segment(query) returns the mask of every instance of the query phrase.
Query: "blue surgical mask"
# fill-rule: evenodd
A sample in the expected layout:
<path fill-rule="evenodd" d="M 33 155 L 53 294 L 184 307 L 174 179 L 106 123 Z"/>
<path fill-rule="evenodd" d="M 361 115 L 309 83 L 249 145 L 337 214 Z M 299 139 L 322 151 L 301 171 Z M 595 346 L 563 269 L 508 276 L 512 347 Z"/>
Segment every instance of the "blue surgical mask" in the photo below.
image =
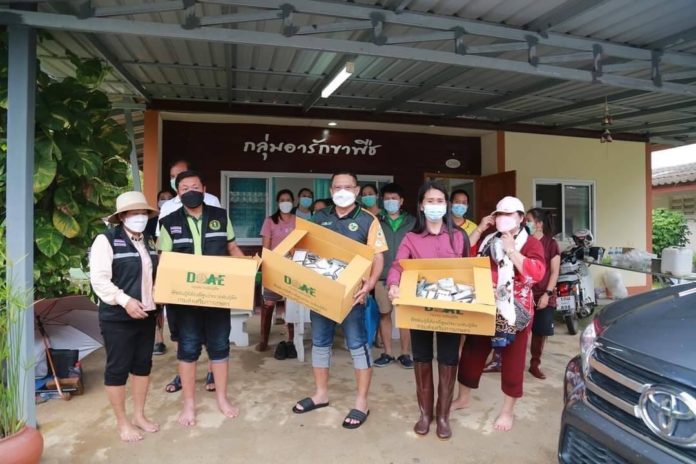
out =
<path fill-rule="evenodd" d="M 313 200 L 311 197 L 300 197 L 299 202 L 300 206 L 304 207 L 302 208 L 308 208 L 312 206 Z"/>
<path fill-rule="evenodd" d="M 377 196 L 375 195 L 367 195 L 361 197 L 361 201 L 364 206 L 368 208 L 374 207 L 377 202 Z"/>
<path fill-rule="evenodd" d="M 462 218 L 466 213 L 468 209 L 468 205 L 462 204 L 453 204 L 451 209 L 452 213 L 455 217 Z"/>
<path fill-rule="evenodd" d="M 526 225 L 529 230 L 529 233 L 533 235 L 535 233 L 536 229 L 535 223 L 532 221 L 528 221 L 527 220 Z"/>
<path fill-rule="evenodd" d="M 446 204 L 426 204 L 423 208 L 424 214 L 427 220 L 431 222 L 436 222 L 442 220 L 446 213 L 447 209 Z"/>
<path fill-rule="evenodd" d="M 385 210 L 390 214 L 395 214 L 399 211 L 401 207 L 400 204 L 400 200 L 392 199 L 387 199 L 389 200 L 384 200 L 383 203 Z"/>
<path fill-rule="evenodd" d="M 176 178 L 174 177 L 175 178 L 170 178 L 170 183 L 171 187 L 175 192 L 177 191 L 176 186 Z"/>

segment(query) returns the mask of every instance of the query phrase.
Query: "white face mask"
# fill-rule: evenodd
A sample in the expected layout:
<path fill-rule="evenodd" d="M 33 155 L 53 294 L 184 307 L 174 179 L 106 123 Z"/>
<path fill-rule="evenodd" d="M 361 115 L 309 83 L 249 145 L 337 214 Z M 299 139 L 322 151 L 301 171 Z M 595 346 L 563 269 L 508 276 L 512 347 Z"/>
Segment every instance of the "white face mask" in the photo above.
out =
<path fill-rule="evenodd" d="M 159 200 L 157 206 L 158 204 L 158 209 L 162 209 L 160 208 L 164 205 L 163 204 L 167 202 L 169 200 Z"/>
<path fill-rule="evenodd" d="M 428 204 L 424 205 L 423 210 L 427 220 L 431 222 L 436 222 L 441 220 L 446 213 L 447 209 L 447 205 L 443 203 L 444 204 Z"/>
<path fill-rule="evenodd" d="M 354 204 L 356 199 L 356 195 L 352 192 L 348 190 L 342 189 L 332 195 L 332 199 L 336 206 L 345 208 Z"/>
<path fill-rule="evenodd" d="M 497 232 L 498 231 L 502 233 L 511 231 L 518 227 L 518 223 L 515 217 L 506 215 L 500 215 L 495 218 Z"/>
<path fill-rule="evenodd" d="M 137 233 L 141 233 L 145 230 L 148 220 L 148 216 L 144 214 L 138 214 L 125 218 L 123 222 L 126 228 L 133 232 Z"/>
<path fill-rule="evenodd" d="M 291 202 L 279 202 L 278 205 L 279 209 L 281 212 L 286 214 L 291 212 L 293 208 L 293 203 Z"/>

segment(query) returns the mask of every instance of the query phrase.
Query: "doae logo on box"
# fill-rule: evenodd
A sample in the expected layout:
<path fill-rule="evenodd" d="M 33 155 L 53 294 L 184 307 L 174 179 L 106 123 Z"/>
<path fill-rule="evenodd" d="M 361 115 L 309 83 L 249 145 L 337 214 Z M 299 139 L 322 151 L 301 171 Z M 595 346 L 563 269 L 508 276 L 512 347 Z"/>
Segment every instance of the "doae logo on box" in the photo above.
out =
<path fill-rule="evenodd" d="M 224 285 L 224 279 L 225 275 L 220 275 L 200 273 L 188 272 L 187 271 L 186 280 L 187 283 L 196 283 L 203 284 L 220 286 Z"/>
<path fill-rule="evenodd" d="M 285 275 L 284 278 L 284 283 L 294 287 L 300 291 L 305 293 L 313 297 L 317 296 L 316 295 L 316 289 L 305 284 L 299 282 L 293 279 L 289 276 Z"/>

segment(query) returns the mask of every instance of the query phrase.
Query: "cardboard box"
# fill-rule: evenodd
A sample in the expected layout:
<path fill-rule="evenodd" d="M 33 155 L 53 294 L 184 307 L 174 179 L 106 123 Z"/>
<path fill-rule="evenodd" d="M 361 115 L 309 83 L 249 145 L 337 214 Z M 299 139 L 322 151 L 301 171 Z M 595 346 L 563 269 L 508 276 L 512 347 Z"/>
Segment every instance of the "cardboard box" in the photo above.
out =
<path fill-rule="evenodd" d="M 396 327 L 403 328 L 466 334 L 493 335 L 495 331 L 496 308 L 495 304 L 489 258 L 413 259 L 399 261 L 403 268 L 400 285 L 400 297 L 394 301 L 396 313 Z M 475 286 L 475 303 L 467 303 L 452 301 L 434 300 L 415 296 L 419 277 L 425 277 L 430 283 L 446 277 L 453 277 L 456 282 Z"/>
<path fill-rule="evenodd" d="M 353 305 L 355 292 L 362 286 L 362 279 L 369 277 L 374 255 L 372 248 L 334 232 L 322 226 L 297 218 L 295 230 L 273 250 L 264 248 L 262 254 L 262 271 L 263 287 L 306 306 L 320 314 L 339 323 L 346 317 Z M 287 258 L 286 255 L 296 249 L 305 249 L 324 258 L 336 258 L 349 264 L 336 280 L 321 275 Z"/>
<path fill-rule="evenodd" d="M 81 377 L 72 377 L 70 378 L 60 378 L 59 381 L 62 390 L 68 392 L 69 392 L 73 395 L 82 395 L 84 392 L 84 386 Z M 56 380 L 52 379 L 47 382 L 46 387 L 47 390 L 57 390 Z"/>
<path fill-rule="evenodd" d="M 255 277 L 261 262 L 257 255 L 253 258 L 242 257 L 206 256 L 172 252 L 163 252 L 160 257 L 156 278 L 154 298 L 157 303 L 233 309 L 252 311 L 254 306 Z"/>

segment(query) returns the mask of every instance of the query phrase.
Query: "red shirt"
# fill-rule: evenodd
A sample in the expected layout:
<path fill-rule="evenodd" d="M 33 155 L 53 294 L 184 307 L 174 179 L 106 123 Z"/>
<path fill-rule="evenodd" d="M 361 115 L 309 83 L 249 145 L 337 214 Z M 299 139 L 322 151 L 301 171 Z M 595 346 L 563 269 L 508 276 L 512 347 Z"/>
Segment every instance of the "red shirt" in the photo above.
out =
<path fill-rule="evenodd" d="M 470 252 L 469 240 L 467 234 L 456 227 L 452 232 L 454 248 L 450 242 L 450 237 L 445 226 L 443 224 L 439 234 L 435 235 L 429 233 L 427 230 L 421 233 L 409 232 L 402 240 L 387 276 L 387 289 L 392 285 L 399 285 L 401 276 L 403 270 L 399 262 L 402 259 L 417 259 L 450 258 L 468 257 Z"/>
<path fill-rule="evenodd" d="M 560 250 L 557 242 L 550 235 L 544 235 L 540 240 L 543 247 L 546 267 L 546 271 L 543 278 L 538 281 L 533 287 L 533 294 L 536 301 L 547 291 L 551 270 L 550 261 L 556 256 L 560 256 Z M 548 305 L 552 307 L 556 307 L 556 298 L 555 293 L 549 297 Z"/>

